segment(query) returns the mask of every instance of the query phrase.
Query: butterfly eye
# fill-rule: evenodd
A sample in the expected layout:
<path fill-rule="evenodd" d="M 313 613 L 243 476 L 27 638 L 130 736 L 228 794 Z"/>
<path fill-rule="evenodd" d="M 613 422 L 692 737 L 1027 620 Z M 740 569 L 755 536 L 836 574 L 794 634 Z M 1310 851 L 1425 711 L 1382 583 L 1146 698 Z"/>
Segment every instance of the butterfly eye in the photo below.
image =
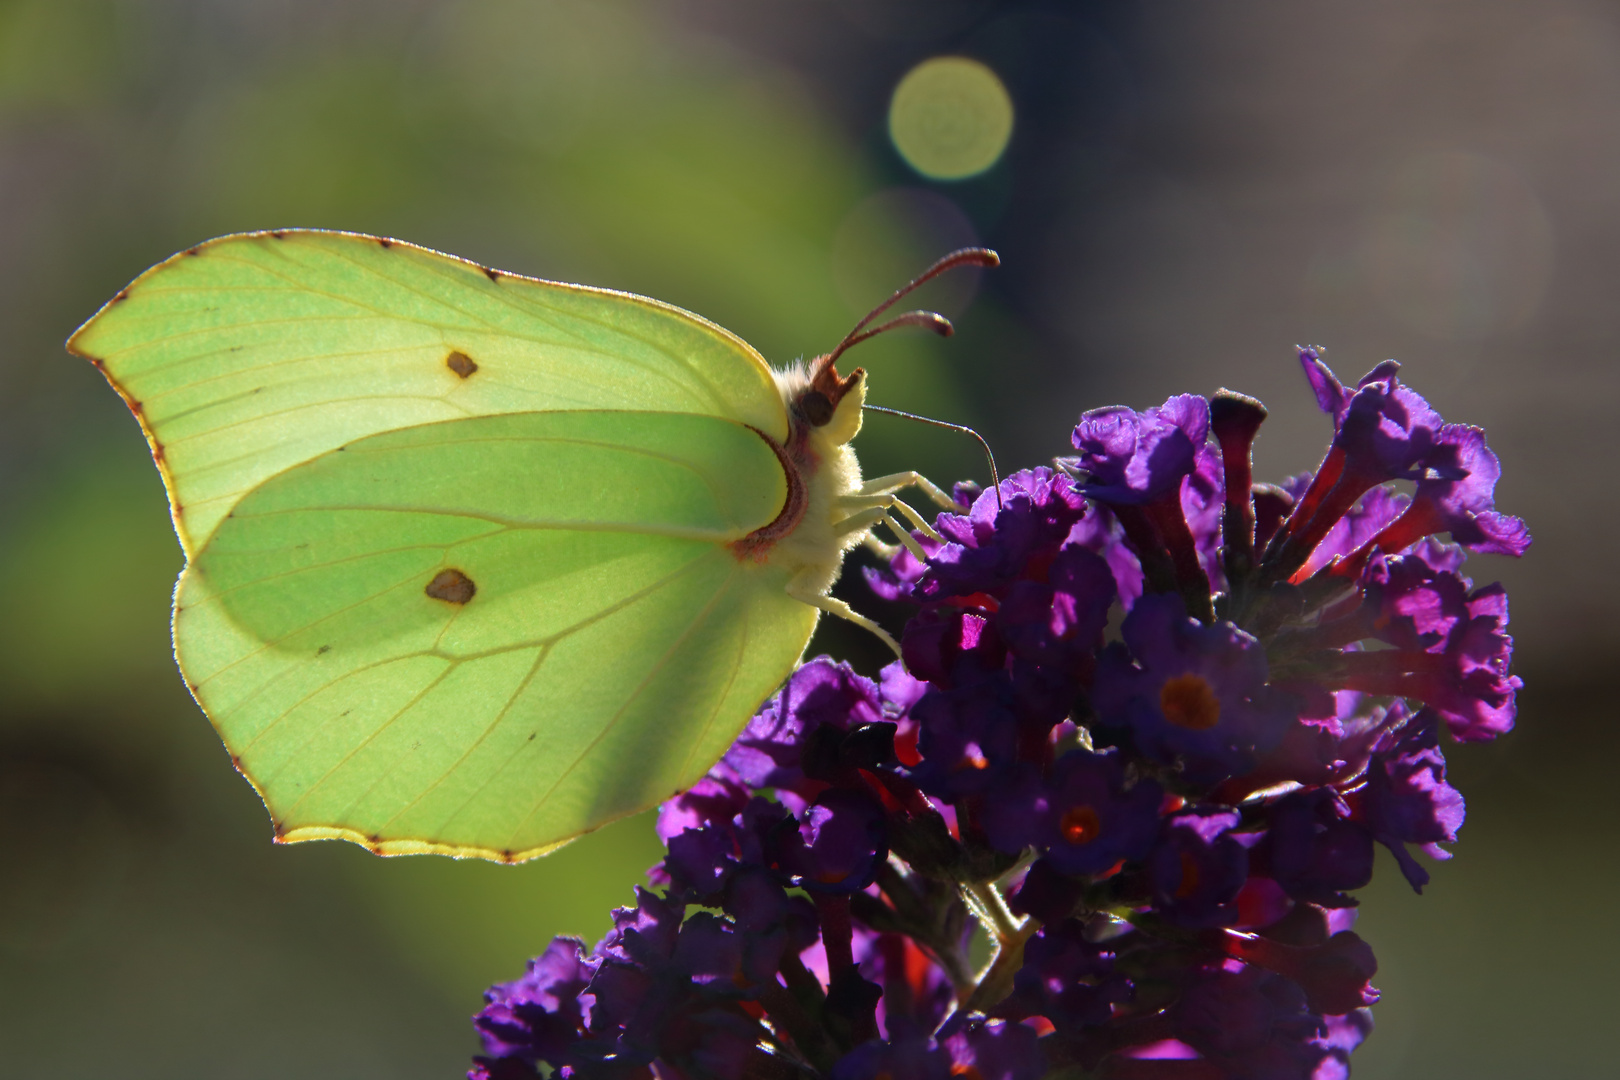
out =
<path fill-rule="evenodd" d="M 835 409 L 827 395 L 818 390 L 810 390 L 803 394 L 799 401 L 799 408 L 807 421 L 813 426 L 819 427 L 824 426 L 832 419 Z"/>

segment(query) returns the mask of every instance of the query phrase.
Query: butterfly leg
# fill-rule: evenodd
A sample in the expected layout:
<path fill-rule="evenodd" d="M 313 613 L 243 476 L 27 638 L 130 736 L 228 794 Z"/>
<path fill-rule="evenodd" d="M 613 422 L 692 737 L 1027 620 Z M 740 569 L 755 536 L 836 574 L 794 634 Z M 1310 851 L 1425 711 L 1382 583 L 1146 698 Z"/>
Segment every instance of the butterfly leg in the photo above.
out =
<path fill-rule="evenodd" d="M 914 470 L 870 479 L 863 483 L 857 494 L 864 495 L 892 494 L 908 486 L 918 487 L 943 509 L 961 513 L 963 509 L 949 494 Z"/>
<path fill-rule="evenodd" d="M 834 524 L 834 535 L 841 536 L 870 528 L 881 522 L 886 524 L 919 561 L 927 560 L 927 553 L 905 528 L 888 511 L 898 508 L 930 539 L 943 544 L 943 539 L 929 527 L 913 509 L 891 495 L 878 496 L 843 496 L 838 501 L 839 507 L 857 511 Z"/>
<path fill-rule="evenodd" d="M 900 658 L 901 652 L 900 646 L 891 635 L 875 622 L 853 610 L 848 603 L 818 590 L 813 581 L 821 572 L 819 568 L 811 567 L 790 579 L 786 591 L 790 597 L 827 613 L 844 619 L 871 632 L 878 637 Z"/>
<path fill-rule="evenodd" d="M 880 558 L 886 561 L 891 561 L 901 549 L 901 545 L 887 543 L 878 539 L 875 533 L 868 533 L 862 541 L 863 546 Z"/>

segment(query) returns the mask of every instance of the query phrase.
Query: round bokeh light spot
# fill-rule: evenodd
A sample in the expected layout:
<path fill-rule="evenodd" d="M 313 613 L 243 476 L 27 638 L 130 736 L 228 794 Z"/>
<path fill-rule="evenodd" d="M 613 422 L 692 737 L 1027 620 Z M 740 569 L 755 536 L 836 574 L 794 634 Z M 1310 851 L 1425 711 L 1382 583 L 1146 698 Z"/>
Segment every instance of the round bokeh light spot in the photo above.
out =
<path fill-rule="evenodd" d="M 917 172 L 934 179 L 963 179 L 986 171 L 1001 157 L 1011 136 L 1014 118 L 1012 101 L 1003 83 L 989 67 L 975 60 L 955 55 L 927 59 L 907 73 L 894 90 L 889 113 L 889 132 L 897 151 Z"/>

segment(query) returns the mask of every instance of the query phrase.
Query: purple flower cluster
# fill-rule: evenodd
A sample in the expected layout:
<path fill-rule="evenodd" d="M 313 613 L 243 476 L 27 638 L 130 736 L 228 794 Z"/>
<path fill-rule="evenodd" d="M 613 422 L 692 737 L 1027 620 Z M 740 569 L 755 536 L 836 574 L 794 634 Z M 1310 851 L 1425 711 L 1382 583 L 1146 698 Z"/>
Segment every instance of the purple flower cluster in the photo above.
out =
<path fill-rule="evenodd" d="M 658 826 L 668 854 L 598 946 L 558 937 L 521 979 L 492 988 L 476 1023 L 486 1046 L 470 1077 L 811 1078 L 838 1080 L 1036 1080 L 1059 1071 L 1111 1080 L 1330 1080 L 1348 1075 L 1350 1054 L 1371 1029 L 1373 952 L 1349 926 L 1381 843 L 1416 890 L 1429 880 L 1410 847 L 1444 859 L 1463 819 L 1463 799 L 1447 781 L 1441 740 L 1485 741 L 1512 727 L 1515 690 L 1504 591 L 1459 576 L 1465 550 L 1521 555 L 1530 541 L 1522 522 L 1492 508 L 1499 468 L 1479 429 L 1446 423 L 1384 363 L 1349 388 L 1308 348 L 1299 357 L 1335 436 L 1317 472 L 1276 487 L 1252 482 L 1250 448 L 1266 410 L 1242 394 L 1182 395 L 1143 412 L 1111 407 L 1082 415 L 1073 436 L 1077 456 L 1009 477 L 995 493 L 959 486 L 960 513 L 941 515 L 924 563 L 902 550 L 867 579 L 880 594 L 917 603 L 895 662 L 875 682 L 823 657 L 801 666 L 700 784 L 664 805 Z M 975 932 L 991 943 L 987 963 L 970 959 Z"/>

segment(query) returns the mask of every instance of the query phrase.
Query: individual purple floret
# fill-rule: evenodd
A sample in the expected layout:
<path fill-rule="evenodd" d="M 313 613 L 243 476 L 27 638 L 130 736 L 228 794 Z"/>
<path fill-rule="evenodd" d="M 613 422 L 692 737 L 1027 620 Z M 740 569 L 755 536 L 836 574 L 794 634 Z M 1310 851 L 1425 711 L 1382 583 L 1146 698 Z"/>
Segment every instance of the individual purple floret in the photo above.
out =
<path fill-rule="evenodd" d="M 1199 550 L 1212 557 L 1214 507 L 1220 503 L 1224 486 L 1219 477 L 1220 456 L 1207 446 L 1210 428 L 1209 402 L 1195 395 L 1180 395 L 1142 413 L 1118 406 L 1086 412 L 1073 432 L 1072 442 L 1080 454 L 1059 463 L 1085 474 L 1084 494 L 1113 511 L 1152 591 L 1179 590 L 1189 611 L 1199 615 L 1207 613 L 1211 582 Z M 1205 535 L 1201 544 L 1187 517 L 1189 505 Z"/>
<path fill-rule="evenodd" d="M 1225 491 L 1222 459 L 1218 449 L 1207 445 L 1201 448 L 1194 469 L 1182 484 L 1180 492 L 1181 513 L 1193 538 L 1199 562 L 1215 592 L 1224 591 L 1225 580 L 1221 557 L 1223 537 L 1222 531 Z"/>
<path fill-rule="evenodd" d="M 1009 774 L 986 802 L 981 821 L 992 843 L 1002 851 L 1017 852 L 1031 846 L 1043 851 L 1054 867 L 1071 875 L 1098 874 L 1126 859 L 1139 859 L 1149 851 L 1157 834 L 1163 793 L 1159 783 L 1147 778 L 1128 783 L 1119 754 L 1073 750 L 1056 761 L 1044 780 L 1030 767 Z"/>
<path fill-rule="evenodd" d="M 1084 414 L 1073 435 L 1073 446 L 1080 452 L 1073 464 L 1091 477 L 1083 489 L 1088 497 L 1110 504 L 1146 504 L 1173 490 L 1179 492 L 1181 481 L 1195 469 L 1200 450 L 1206 445 L 1209 428 L 1209 404 L 1204 398 L 1191 394 L 1172 397 L 1162 406 L 1140 412 L 1124 407 L 1097 408 Z"/>
<path fill-rule="evenodd" d="M 1455 542 L 1475 552 L 1521 556 L 1530 545 L 1530 536 L 1523 520 L 1494 511 L 1494 487 L 1501 474 L 1499 461 L 1486 445 L 1483 430 L 1471 426 L 1446 424 L 1436 436 L 1436 447 L 1450 453 L 1445 466 L 1433 468 L 1418 482 L 1410 505 L 1400 517 L 1368 542 L 1387 552 L 1400 551 L 1425 535 L 1448 532 Z"/>
<path fill-rule="evenodd" d="M 825 723 L 844 730 L 885 719 L 877 685 L 851 671 L 846 665 L 835 665 L 824 658 L 806 664 L 793 673 L 781 693 L 771 699 L 753 719 L 721 762 L 748 787 L 798 789 L 805 780 L 799 757 L 806 737 Z"/>
<path fill-rule="evenodd" d="M 1358 554 L 1375 546 L 1374 538 L 1399 517 L 1410 504 L 1410 498 L 1387 487 L 1373 487 L 1331 527 L 1297 573 L 1301 577 L 1306 578 L 1337 560 L 1346 560 L 1340 564 L 1347 567 L 1352 556 L 1365 566 L 1365 558 Z M 1376 544 L 1392 554 L 1403 548 L 1389 548 L 1387 542 Z M 1301 494 L 1310 479 L 1302 476 L 1300 486 Z"/>
<path fill-rule="evenodd" d="M 910 600 L 913 588 L 927 570 L 927 564 L 917 560 L 906 547 L 901 547 L 892 560 L 877 567 L 866 566 L 861 568 L 862 574 L 872 592 L 880 598 L 890 601 Z M 930 554 L 936 553 L 942 545 L 924 535 L 918 542 Z"/>
<path fill-rule="evenodd" d="M 1281 885 L 1294 898 L 1328 907 L 1352 906 L 1355 902 L 1347 893 L 1370 882 L 1373 868 L 1372 837 L 1350 820 L 1351 812 L 1340 795 L 1331 786 L 1295 792 L 1276 801 L 1269 809 L 1269 831 L 1257 853 L 1258 869 Z"/>
<path fill-rule="evenodd" d="M 473 1020 L 483 1040 L 486 1054 L 493 1058 L 514 1058 L 531 1065 L 540 1061 L 558 1063 L 568 1060 L 571 1049 L 580 1040 L 589 999 L 581 1000 L 601 961 L 587 955 L 584 943 L 576 938 L 557 937 L 543 954 L 530 961 L 525 975 L 512 983 L 498 984 L 485 993 L 486 1006 Z"/>
<path fill-rule="evenodd" d="M 871 884 L 888 854 L 887 818 L 880 800 L 872 793 L 856 788 L 833 787 L 822 794 L 798 816 L 798 828 L 783 831 L 776 835 L 772 861 L 791 877 L 792 884 L 813 892 L 857 892 Z"/>
<path fill-rule="evenodd" d="M 1239 812 L 1208 807 L 1196 811 L 1179 813 L 1164 819 L 1159 839 L 1145 861 L 1156 909 L 1166 918 L 1179 925 L 1196 928 L 1233 925 L 1240 915 L 1234 902 L 1249 877 L 1248 847 L 1233 831 L 1242 822 Z"/>
<path fill-rule="evenodd" d="M 1485 741 L 1513 727 L 1517 700 L 1505 591 L 1462 576 L 1469 552 L 1521 555 L 1530 541 L 1523 523 L 1494 509 L 1500 466 L 1478 429 L 1446 422 L 1384 362 L 1353 387 L 1340 382 L 1313 348 L 1298 357 L 1333 435 L 1319 469 L 1274 486 L 1254 482 L 1252 450 L 1267 409 L 1234 391 L 1173 397 L 1158 408 L 1090 410 L 1074 431 L 1076 456 L 1007 477 L 995 492 L 962 487 L 918 559 L 905 547 L 865 574 L 875 593 L 915 609 L 898 636 L 903 657 L 872 678 L 822 656 L 801 665 L 700 782 L 662 805 L 657 830 L 668 851 L 596 947 L 561 936 L 517 980 L 490 988 L 475 1024 L 484 1043 L 472 1080 L 1298 1080 L 1346 1080 L 1353 1051 L 1371 1034 L 1377 960 L 1351 923 L 1382 843 L 1415 890 L 1430 880 L 1411 848 L 1444 860 L 1464 818 L 1463 796 L 1449 783 L 1441 743 Z"/>
<path fill-rule="evenodd" d="M 1341 386 L 1314 349 L 1302 349 L 1298 355 L 1324 410 L 1334 413 L 1336 434 L 1325 458 L 1304 493 L 1297 499 L 1289 520 L 1269 545 L 1262 562 L 1279 575 L 1293 575 L 1336 522 L 1372 487 L 1395 479 L 1419 480 L 1432 470 L 1455 478 L 1462 475 L 1449 449 L 1436 446 L 1443 421 L 1423 398 L 1400 384 L 1397 363 L 1389 360 L 1377 366 L 1351 391 Z"/>
<path fill-rule="evenodd" d="M 1107 646 L 1101 653 L 1092 699 L 1100 729 L 1117 733 L 1140 753 L 1163 765 L 1179 765 L 1190 782 L 1209 784 L 1252 769 L 1263 752 L 1275 746 L 1298 715 L 1298 701 L 1268 684 L 1268 668 L 1263 643 L 1230 623 L 1205 624 L 1187 616 L 1179 597 L 1148 595 L 1140 599 L 1122 625 L 1123 642 Z"/>
<path fill-rule="evenodd" d="M 1324 624 L 1320 633 L 1342 639 L 1348 631 L 1395 647 L 1376 651 L 1339 654 L 1337 660 L 1339 685 L 1367 693 L 1402 696 L 1425 702 L 1441 715 L 1454 738 L 1464 741 L 1485 741 L 1511 730 L 1516 713 L 1516 692 L 1523 682 L 1509 672 L 1513 640 L 1504 632 L 1508 621 L 1506 593 L 1498 584 L 1469 592 L 1471 583 L 1453 572 L 1437 570 L 1418 555 L 1375 561 L 1368 571 L 1365 596 L 1359 610 L 1336 624 Z"/>
<path fill-rule="evenodd" d="M 1013 474 L 1001 483 L 999 503 L 993 490 L 979 495 L 967 515 L 940 515 L 936 527 L 947 542 L 929 561 L 929 566 L 912 592 L 916 599 L 927 602 L 983 594 L 998 597 L 1015 581 L 1041 575 L 1085 511 L 1084 500 L 1075 482 L 1065 474 L 1042 467 Z"/>
<path fill-rule="evenodd" d="M 1440 748 L 1438 715 L 1427 709 L 1416 716 L 1391 741 L 1391 745 L 1373 754 L 1367 773 L 1367 784 L 1360 792 L 1357 819 L 1363 822 L 1376 840 L 1390 848 L 1411 886 L 1419 892 L 1431 877 L 1413 858 L 1405 845 L 1417 844 L 1431 857 L 1444 860 L 1452 856 L 1438 844 L 1454 842 L 1465 815 L 1463 796 L 1446 781 L 1446 764 Z"/>
<path fill-rule="evenodd" d="M 1000 635 L 1014 655 L 1032 663 L 1067 669 L 1090 666 L 1086 663 L 1099 644 L 1115 595 L 1114 577 L 1105 559 L 1076 544 L 1062 548 L 1053 558 L 1046 581 L 1020 581 L 1013 584 L 999 605 L 997 623 Z"/>

